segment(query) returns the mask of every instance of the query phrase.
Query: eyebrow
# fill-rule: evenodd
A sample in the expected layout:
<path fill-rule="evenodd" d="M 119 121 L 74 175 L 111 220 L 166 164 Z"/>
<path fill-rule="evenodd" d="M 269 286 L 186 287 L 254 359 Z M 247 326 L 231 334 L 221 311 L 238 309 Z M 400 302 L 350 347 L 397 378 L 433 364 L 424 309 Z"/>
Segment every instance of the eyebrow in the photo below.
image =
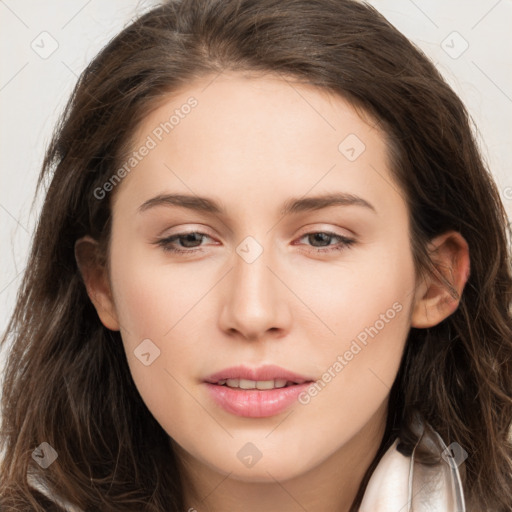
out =
<path fill-rule="evenodd" d="M 291 198 L 285 201 L 280 212 L 282 216 L 321 209 L 333 206 L 358 206 L 366 208 L 376 213 L 375 207 L 370 203 L 359 196 L 347 193 L 338 192 L 333 193 L 301 198 Z M 212 214 L 222 215 L 226 215 L 226 208 L 220 203 L 213 199 L 194 195 L 178 194 L 161 194 L 146 201 L 138 207 L 138 211 L 141 213 L 158 206 L 175 206 Z"/>

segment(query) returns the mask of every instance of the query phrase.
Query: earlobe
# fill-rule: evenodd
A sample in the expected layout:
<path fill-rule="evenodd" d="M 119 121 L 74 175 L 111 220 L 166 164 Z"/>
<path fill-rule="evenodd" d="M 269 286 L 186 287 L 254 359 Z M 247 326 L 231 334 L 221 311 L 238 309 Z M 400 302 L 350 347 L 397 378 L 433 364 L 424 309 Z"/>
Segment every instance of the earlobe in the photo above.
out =
<path fill-rule="evenodd" d="M 98 242 L 88 235 L 75 242 L 74 250 L 76 262 L 83 280 L 89 297 L 94 306 L 103 325 L 109 329 L 115 331 L 119 330 L 119 324 L 110 286 L 106 270 L 104 266 L 100 264 L 100 260 L 98 256 Z"/>
<path fill-rule="evenodd" d="M 435 238 L 429 245 L 429 251 L 438 276 L 428 276 L 417 286 L 411 320 L 411 326 L 417 328 L 427 328 L 436 325 L 455 312 L 459 305 L 463 290 L 470 273 L 470 263 L 469 248 L 467 243 L 460 233 L 454 231 L 450 231 Z M 456 297 L 442 280 L 441 276 L 448 281 L 456 292 Z"/>

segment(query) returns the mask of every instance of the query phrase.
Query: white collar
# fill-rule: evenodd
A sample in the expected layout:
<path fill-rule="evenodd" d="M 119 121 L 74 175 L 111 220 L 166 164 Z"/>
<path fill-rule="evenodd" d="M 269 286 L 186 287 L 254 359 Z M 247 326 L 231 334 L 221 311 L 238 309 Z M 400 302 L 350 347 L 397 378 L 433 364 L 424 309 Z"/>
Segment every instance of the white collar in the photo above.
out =
<path fill-rule="evenodd" d="M 454 443 L 447 447 L 438 433 L 433 430 L 424 429 L 424 425 L 420 420 L 416 427 L 424 432 L 410 456 L 402 454 L 398 449 L 400 442 L 398 438 L 384 454 L 371 476 L 366 489 L 358 512 L 465 512 L 466 508 L 460 474 L 458 467 L 467 455 L 460 446 Z M 429 454 L 433 462 L 427 465 L 419 462 L 418 454 L 420 450 Z"/>

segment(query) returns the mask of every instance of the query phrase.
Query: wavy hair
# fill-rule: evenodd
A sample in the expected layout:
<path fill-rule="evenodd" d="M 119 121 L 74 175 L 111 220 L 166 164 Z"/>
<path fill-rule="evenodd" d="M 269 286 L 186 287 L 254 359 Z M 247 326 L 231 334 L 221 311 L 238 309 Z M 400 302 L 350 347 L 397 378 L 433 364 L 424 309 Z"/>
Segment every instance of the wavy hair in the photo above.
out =
<path fill-rule="evenodd" d="M 3 511 L 62 510 L 26 484 L 29 471 L 45 479 L 56 494 L 85 510 L 165 512 L 183 510 L 182 481 L 169 437 L 147 409 L 132 380 L 119 332 L 105 329 L 89 299 L 74 256 L 74 241 L 87 234 L 101 241 L 103 263 L 108 265 L 112 196 L 100 201 L 93 194 L 120 165 L 140 122 L 172 94 L 198 78 L 229 71 L 251 74 L 276 74 L 338 94 L 380 125 L 389 140 L 391 169 L 409 208 L 411 248 L 417 272 L 438 274 L 426 247 L 432 238 L 449 230 L 459 231 L 468 242 L 472 269 L 457 310 L 440 324 L 427 329 L 411 329 L 390 398 L 387 425 L 380 449 L 367 471 L 351 509 L 356 511 L 369 477 L 387 447 L 398 434 L 405 446 L 413 447 L 418 438 L 410 424 L 418 411 L 446 441 L 459 443 L 469 454 L 462 477 L 469 510 L 511 511 L 512 503 L 510 423 L 512 419 L 512 347 L 510 229 L 500 195 L 476 144 L 473 124 L 463 104 L 426 56 L 372 7 L 354 0 L 170 0 L 145 13 L 110 41 L 81 74 L 50 142 L 37 183 L 36 196 L 44 186 L 45 197 L 14 311 L 0 344 L 8 349 L 2 398 L 0 497 Z M 44 471 L 30 455 L 44 441 L 58 451 L 58 459 Z"/>

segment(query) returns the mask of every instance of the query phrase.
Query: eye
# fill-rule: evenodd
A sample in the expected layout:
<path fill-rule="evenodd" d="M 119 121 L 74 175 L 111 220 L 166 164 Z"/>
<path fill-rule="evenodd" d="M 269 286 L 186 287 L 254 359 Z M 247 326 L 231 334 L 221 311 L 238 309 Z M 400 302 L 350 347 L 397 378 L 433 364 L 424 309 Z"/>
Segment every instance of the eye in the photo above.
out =
<path fill-rule="evenodd" d="M 321 244 L 327 242 L 327 245 L 318 247 L 313 244 L 313 252 L 322 253 L 342 250 L 348 248 L 354 244 L 356 240 L 334 233 L 333 232 L 321 232 L 313 232 L 307 233 L 298 239 L 300 240 L 307 237 L 308 241 L 314 244 L 318 242 Z M 336 244 L 332 244 L 328 243 L 330 239 L 338 239 L 339 242 Z"/>
<path fill-rule="evenodd" d="M 190 232 L 180 233 L 158 240 L 154 243 L 162 247 L 165 252 L 188 254 L 202 251 L 201 246 L 201 242 L 203 238 L 211 238 L 208 234 L 192 231 Z M 347 237 L 330 232 L 321 232 L 312 232 L 302 235 L 299 240 L 307 237 L 308 241 L 314 244 L 318 243 L 322 244 L 327 242 L 326 246 L 318 246 L 313 245 L 313 252 L 318 253 L 323 253 L 342 250 L 348 248 L 356 241 Z M 328 242 L 333 239 L 337 239 L 339 243 L 333 244 Z M 177 242 L 181 242 L 182 246 L 176 246 Z"/>
<path fill-rule="evenodd" d="M 162 247 L 164 251 L 175 253 L 190 253 L 200 251 L 202 250 L 196 244 L 201 242 L 201 239 L 205 237 L 212 238 L 203 233 L 191 231 L 193 232 L 179 233 L 156 241 L 156 244 Z M 176 246 L 176 241 L 184 241 L 184 249 Z"/>

